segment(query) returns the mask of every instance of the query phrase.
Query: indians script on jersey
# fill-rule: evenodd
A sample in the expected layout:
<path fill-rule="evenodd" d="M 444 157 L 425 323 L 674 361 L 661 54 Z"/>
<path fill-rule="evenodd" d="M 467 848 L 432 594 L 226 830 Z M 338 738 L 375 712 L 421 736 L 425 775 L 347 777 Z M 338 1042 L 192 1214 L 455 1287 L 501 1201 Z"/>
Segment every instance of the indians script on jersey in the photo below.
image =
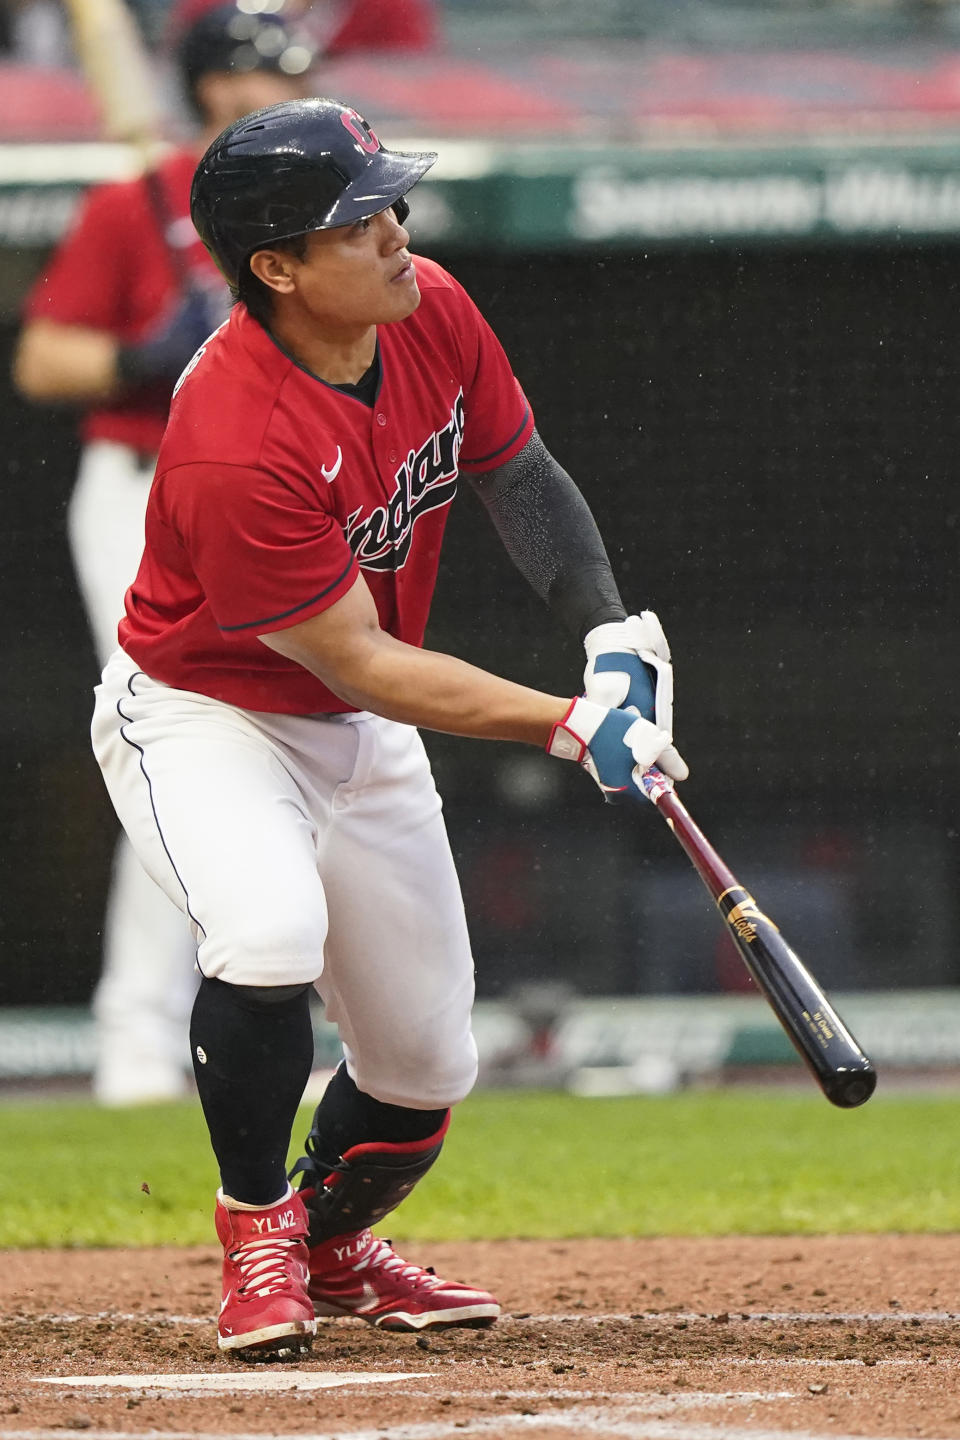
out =
<path fill-rule="evenodd" d="M 402 569 L 409 553 L 414 523 L 422 514 L 452 502 L 457 486 L 458 460 L 464 429 L 463 393 L 460 389 L 447 425 L 429 437 L 416 453 L 410 452 L 395 476 L 396 488 L 385 503 L 364 514 L 362 505 L 349 515 L 345 527 L 346 540 L 363 569 L 381 571 Z"/>

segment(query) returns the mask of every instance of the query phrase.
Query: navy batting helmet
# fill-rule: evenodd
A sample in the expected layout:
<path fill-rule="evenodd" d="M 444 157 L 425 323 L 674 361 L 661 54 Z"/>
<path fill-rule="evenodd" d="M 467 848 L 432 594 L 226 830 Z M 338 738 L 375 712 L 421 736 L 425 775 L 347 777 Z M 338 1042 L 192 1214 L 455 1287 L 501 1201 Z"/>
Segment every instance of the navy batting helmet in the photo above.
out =
<path fill-rule="evenodd" d="M 192 100 L 196 105 L 196 85 L 201 76 L 211 72 L 244 73 L 256 70 L 267 70 L 294 77 L 306 74 L 316 59 L 317 47 L 313 39 L 296 21 L 285 0 L 277 0 L 268 7 L 253 8 L 247 0 L 234 0 L 205 9 L 184 29 L 176 43 L 177 55 L 186 88 Z"/>
<path fill-rule="evenodd" d="M 353 109 L 333 99 L 317 98 L 284 102 L 257 110 L 229 126 L 208 148 L 193 177 L 190 214 L 200 237 L 231 286 L 236 289 L 243 266 L 255 251 L 303 233 L 346 225 L 376 214 L 398 203 L 436 161 L 435 152 L 394 152 L 383 147 L 365 120 Z"/>

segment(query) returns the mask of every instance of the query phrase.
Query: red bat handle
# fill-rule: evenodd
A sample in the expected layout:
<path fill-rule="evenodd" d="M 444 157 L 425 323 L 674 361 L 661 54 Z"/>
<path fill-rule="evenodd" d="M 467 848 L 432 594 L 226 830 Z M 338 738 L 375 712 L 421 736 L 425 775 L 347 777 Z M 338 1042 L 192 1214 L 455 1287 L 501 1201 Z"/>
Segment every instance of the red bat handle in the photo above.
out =
<path fill-rule="evenodd" d="M 680 800 L 672 784 L 654 767 L 643 773 L 641 780 L 644 791 L 664 817 L 715 900 L 731 888 L 739 888 L 739 882 L 708 841 Z"/>

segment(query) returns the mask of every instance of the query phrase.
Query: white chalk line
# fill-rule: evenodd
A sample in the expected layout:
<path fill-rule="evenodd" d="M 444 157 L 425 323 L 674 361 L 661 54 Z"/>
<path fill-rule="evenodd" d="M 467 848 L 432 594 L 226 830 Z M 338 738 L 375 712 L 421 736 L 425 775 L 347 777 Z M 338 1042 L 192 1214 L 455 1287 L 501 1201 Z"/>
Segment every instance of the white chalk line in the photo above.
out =
<path fill-rule="evenodd" d="M 535 1412 L 411 1423 L 369 1429 L 287 1434 L 271 1433 L 270 1440 L 456 1440 L 463 1436 L 494 1435 L 496 1440 L 533 1431 L 571 1432 L 577 1436 L 596 1436 L 600 1440 L 734 1440 L 863 1440 L 857 1437 L 807 1430 L 783 1430 L 761 1425 L 690 1421 L 683 1413 L 718 1406 L 767 1404 L 798 1397 L 795 1391 L 741 1391 L 652 1394 L 648 1392 L 621 1394 L 615 1398 L 590 1392 L 496 1390 L 491 1393 L 512 1402 L 544 1407 Z M 96 1428 L 97 1440 L 265 1440 L 266 1431 L 243 1432 L 161 1431 L 108 1431 Z M 0 1430 L 0 1440 L 63 1440 L 64 1426 L 53 1429 Z M 472 1403 L 478 1398 L 474 1391 L 443 1391 L 451 1400 Z M 551 1402 L 562 1402 L 565 1409 L 550 1409 Z M 883 1440 L 908 1440 L 908 1437 L 888 1436 Z M 407 1391 L 410 1395 L 436 1392 Z"/>
<path fill-rule="evenodd" d="M 749 1323 L 901 1323 L 951 1323 L 960 1320 L 960 1313 L 942 1310 L 910 1311 L 897 1309 L 889 1311 L 742 1311 L 734 1310 L 714 1312 L 664 1311 L 608 1312 L 586 1314 L 570 1312 L 536 1314 L 502 1315 L 498 1322 L 498 1329 L 509 1325 L 530 1326 L 549 1323 L 595 1325 L 610 1323 L 657 1323 L 672 1325 L 682 1321 L 689 1323 L 697 1321 L 726 1324 Z M 163 1312 L 133 1312 L 99 1311 L 84 1313 L 7 1314 L 0 1322 L 0 1327 L 26 1323 L 36 1324 L 123 1323 L 141 1322 L 156 1325 L 204 1326 L 214 1324 L 217 1316 L 180 1315 Z M 343 1320 L 335 1320 L 332 1325 L 340 1325 Z"/>
<path fill-rule="evenodd" d="M 734 1403 L 753 1403 L 797 1398 L 799 1393 L 791 1390 L 771 1391 L 705 1391 L 687 1390 L 671 1392 L 627 1391 L 611 1395 L 608 1391 L 527 1387 L 520 1388 L 493 1387 L 484 1397 L 517 1402 L 603 1404 L 609 1407 L 639 1409 L 655 1413 L 665 1408 L 683 1410 Z M 68 1389 L 88 1382 L 91 1390 L 118 1388 L 151 1391 L 202 1390 L 206 1393 L 225 1393 L 230 1390 L 250 1392 L 258 1388 L 258 1379 L 268 1380 L 257 1371 L 255 1375 L 233 1377 L 229 1372 L 209 1372 L 200 1375 L 59 1377 L 50 1381 Z M 294 1371 L 287 1376 L 275 1375 L 276 1384 L 264 1383 L 261 1388 L 270 1393 L 325 1388 L 309 1384 L 316 1372 Z M 445 1385 L 442 1389 L 443 1398 L 456 1401 L 476 1402 L 479 1391 L 456 1389 Z M 407 1397 L 433 1399 L 437 1397 L 437 1388 L 413 1387 L 405 1392 Z M 420 1373 L 403 1374 L 396 1372 L 387 1378 L 429 1379 L 433 1377 Z M 368 1377 L 357 1371 L 356 1379 L 361 1383 Z M 233 1378 L 245 1383 L 232 1385 Z"/>
<path fill-rule="evenodd" d="M 869 1358 L 867 1363 L 860 1357 L 830 1358 L 799 1357 L 793 1356 L 733 1357 L 725 1356 L 698 1357 L 698 1363 L 721 1363 L 725 1366 L 738 1367 L 761 1365 L 768 1369 L 775 1366 L 794 1367 L 804 1366 L 814 1368 L 851 1366 L 868 1368 L 897 1367 L 905 1368 L 909 1367 L 947 1369 L 960 1367 L 960 1360 L 953 1358 L 944 1359 L 938 1356 L 936 1361 L 919 1357 Z M 683 1357 L 679 1356 L 676 1363 L 682 1362 Z"/>
<path fill-rule="evenodd" d="M 958 1313 L 945 1311 L 807 1311 L 741 1311 L 732 1309 L 717 1312 L 665 1311 L 646 1311 L 581 1314 L 573 1313 L 512 1316 L 504 1315 L 497 1324 L 512 1323 L 526 1324 L 578 1322 L 584 1324 L 657 1322 L 667 1324 L 700 1321 L 728 1324 L 748 1322 L 799 1323 L 866 1323 L 893 1322 L 950 1323 L 960 1319 Z"/>
<path fill-rule="evenodd" d="M 609 1407 L 582 1406 L 555 1412 L 477 1417 L 469 1420 L 416 1423 L 372 1429 L 284 1435 L 273 1431 L 269 1440 L 456 1440 L 463 1436 L 494 1434 L 498 1440 L 508 1435 L 547 1429 L 571 1431 L 579 1436 L 622 1437 L 626 1440 L 864 1440 L 860 1437 L 806 1430 L 783 1430 L 761 1426 L 691 1422 L 686 1419 L 669 1420 L 662 1416 L 672 1397 L 657 1396 L 656 1415 L 649 1414 L 652 1406 L 614 1414 Z M 225 1440 L 226 1432 L 170 1431 L 108 1431 L 96 1429 L 97 1440 Z M 0 1440 L 63 1440 L 64 1428 L 0 1431 Z M 744 1397 L 735 1394 L 719 1397 L 728 1402 L 755 1403 L 784 1397 L 778 1394 Z M 265 1440 L 265 1432 L 233 1432 L 228 1440 Z M 883 1440 L 909 1440 L 909 1437 L 887 1436 Z"/>
<path fill-rule="evenodd" d="M 723 1404 L 753 1404 L 795 1398 L 793 1392 L 742 1392 L 654 1395 L 648 1393 L 619 1395 L 614 1406 L 611 1397 L 588 1392 L 582 1398 L 588 1402 L 570 1406 L 571 1393 L 560 1392 L 523 1391 L 495 1393 L 506 1400 L 541 1406 L 563 1399 L 564 1410 L 543 1409 L 514 1414 L 411 1423 L 373 1429 L 329 1432 L 320 1435 L 272 1436 L 272 1440 L 448 1440 L 452 1437 L 495 1432 L 498 1437 L 539 1428 L 573 1430 L 577 1435 L 628 1436 L 635 1440 L 651 1439 L 678 1440 L 700 1430 L 704 1440 L 718 1440 L 719 1428 L 711 1425 L 681 1426 L 666 1420 L 664 1412 L 681 1412 Z M 97 1440 L 215 1440 L 203 1432 L 106 1432 L 97 1428 Z M 63 1429 L 53 1430 L 0 1430 L 0 1440 L 62 1440 Z M 475 1392 L 445 1392 L 452 1401 L 476 1402 Z M 233 1434 L 229 1440 L 265 1440 L 262 1434 Z M 745 1440 L 756 1432 L 743 1430 L 736 1440 Z"/>

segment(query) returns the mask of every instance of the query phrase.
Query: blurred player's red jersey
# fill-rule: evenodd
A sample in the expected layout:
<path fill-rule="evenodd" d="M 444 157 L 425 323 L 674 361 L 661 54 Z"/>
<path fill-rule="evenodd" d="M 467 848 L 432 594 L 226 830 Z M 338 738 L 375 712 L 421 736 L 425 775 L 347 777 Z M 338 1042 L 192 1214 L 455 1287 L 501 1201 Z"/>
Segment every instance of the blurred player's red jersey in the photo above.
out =
<path fill-rule="evenodd" d="M 83 199 L 73 227 L 31 290 L 23 312 L 28 320 L 46 320 L 109 332 L 125 345 L 138 342 L 182 300 L 184 270 L 196 284 L 221 292 L 223 280 L 197 236 L 189 216 L 189 193 L 197 158 L 193 150 L 183 148 L 166 157 L 155 173 L 156 192 L 152 195 L 145 177 L 93 187 Z M 89 407 L 81 425 L 84 441 L 111 440 L 148 455 L 155 455 L 162 437 L 170 399 L 170 382 L 162 381 Z"/>
<path fill-rule="evenodd" d="M 241 305 L 192 362 L 175 393 L 147 512 L 145 553 L 120 626 L 120 644 L 155 679 L 252 709 L 296 714 L 350 710 L 312 674 L 264 646 L 257 635 L 289 627 L 323 611 L 348 591 L 362 568 L 384 629 L 409 644 L 421 644 L 435 584 L 443 530 L 461 468 L 479 472 L 502 464 L 518 453 L 533 432 L 533 415 L 499 342 L 460 285 L 435 263 L 416 258 L 421 304 L 408 319 L 378 328 L 382 380 L 373 408 L 310 374 L 287 356 Z"/>

